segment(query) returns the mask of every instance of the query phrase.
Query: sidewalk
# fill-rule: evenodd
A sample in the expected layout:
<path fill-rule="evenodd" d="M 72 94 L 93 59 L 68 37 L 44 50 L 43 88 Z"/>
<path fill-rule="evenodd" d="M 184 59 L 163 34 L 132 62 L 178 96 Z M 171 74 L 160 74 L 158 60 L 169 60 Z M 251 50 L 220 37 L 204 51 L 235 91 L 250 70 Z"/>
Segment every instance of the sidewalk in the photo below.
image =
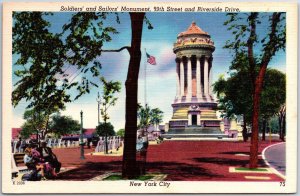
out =
<path fill-rule="evenodd" d="M 166 141 L 158 145 L 149 145 L 147 156 L 147 163 L 146 167 L 147 173 L 159 173 L 167 175 L 165 180 L 170 181 L 282 181 L 282 178 L 275 174 L 275 172 L 267 166 L 260 155 L 259 158 L 259 170 L 248 171 L 250 143 L 228 141 Z M 122 155 L 117 156 L 107 155 L 88 155 L 93 151 L 90 149 L 85 149 L 86 160 L 79 160 L 80 155 L 79 148 L 71 149 L 53 149 L 62 163 L 62 167 L 68 168 L 73 167 L 77 169 L 71 169 L 61 174 L 58 180 L 86 180 L 97 179 L 97 177 L 109 173 L 120 173 L 122 166 Z M 259 153 L 271 143 L 267 141 L 259 143 Z M 274 141 L 273 144 L 279 141 Z"/>

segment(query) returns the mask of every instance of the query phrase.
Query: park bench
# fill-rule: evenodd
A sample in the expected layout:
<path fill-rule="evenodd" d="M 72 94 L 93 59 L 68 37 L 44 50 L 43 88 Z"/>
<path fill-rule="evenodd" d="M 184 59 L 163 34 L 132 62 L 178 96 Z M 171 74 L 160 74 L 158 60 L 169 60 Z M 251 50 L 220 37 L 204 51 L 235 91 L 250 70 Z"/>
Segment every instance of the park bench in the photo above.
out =
<path fill-rule="evenodd" d="M 26 165 L 25 167 L 24 158 L 23 160 L 25 153 L 12 153 L 12 178 L 19 176 L 17 175 L 21 173 L 27 173 L 25 172 L 29 171 L 27 167 Z"/>

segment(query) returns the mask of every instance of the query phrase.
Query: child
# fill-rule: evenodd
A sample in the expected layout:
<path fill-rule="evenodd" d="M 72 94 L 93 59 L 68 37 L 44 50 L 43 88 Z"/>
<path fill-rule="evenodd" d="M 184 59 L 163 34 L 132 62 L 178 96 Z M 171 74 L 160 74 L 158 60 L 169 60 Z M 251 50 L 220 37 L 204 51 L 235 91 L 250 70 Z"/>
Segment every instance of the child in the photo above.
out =
<path fill-rule="evenodd" d="M 30 148 L 26 148 L 24 152 L 25 152 L 24 159 L 23 157 L 25 165 L 29 165 L 29 166 L 33 164 L 34 162 L 33 157 L 32 159 L 31 149 Z"/>
<path fill-rule="evenodd" d="M 39 163 L 36 161 L 42 161 L 39 154 L 36 150 L 31 148 L 32 147 L 27 147 L 25 150 L 24 162 L 28 168 L 28 169 L 33 170 L 41 171 L 42 180 L 45 180 L 44 168 L 44 164 L 43 163 Z"/>

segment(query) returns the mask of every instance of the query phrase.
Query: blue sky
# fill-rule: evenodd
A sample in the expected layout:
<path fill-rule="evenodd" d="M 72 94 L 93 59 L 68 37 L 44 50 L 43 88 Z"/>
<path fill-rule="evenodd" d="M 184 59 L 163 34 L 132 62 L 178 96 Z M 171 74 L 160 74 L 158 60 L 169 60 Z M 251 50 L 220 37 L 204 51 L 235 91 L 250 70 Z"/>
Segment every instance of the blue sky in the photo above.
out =
<path fill-rule="evenodd" d="M 142 56 L 139 79 L 139 102 L 144 104 L 145 96 L 144 90 L 145 84 L 144 71 L 146 65 L 146 76 L 147 101 L 151 108 L 158 107 L 164 112 L 164 123 L 168 122 L 171 118 L 172 114 L 172 105 L 176 92 L 176 72 L 175 55 L 172 49 L 178 34 L 188 28 L 193 20 L 203 30 L 209 33 L 215 44 L 216 49 L 213 55 L 213 81 L 217 80 L 220 74 L 226 74 L 228 70 L 232 58 L 229 50 L 222 48 L 225 44 L 226 40 L 230 39 L 232 35 L 223 24 L 227 17 L 225 13 L 146 13 L 154 28 L 150 30 L 144 25 L 142 41 Z M 110 80 L 119 80 L 122 84 L 122 89 L 118 96 L 119 98 L 116 105 L 109 110 L 110 120 L 117 130 L 125 127 L 125 80 L 126 80 L 129 58 L 128 52 L 124 50 L 119 53 L 105 53 L 99 58 L 102 64 L 101 74 Z M 85 95 L 75 102 L 66 105 L 66 110 L 60 113 L 71 116 L 79 121 L 81 109 L 84 113 L 84 128 L 94 128 L 97 124 L 97 93 L 103 90 L 94 88 L 90 94 Z M 107 24 L 113 24 L 120 33 L 112 37 L 113 41 L 104 45 L 104 49 L 116 49 L 126 45 L 130 45 L 131 31 L 129 13 L 120 14 L 121 24 L 116 24 L 113 17 L 106 20 Z M 51 30 L 54 32 L 60 32 L 61 27 L 69 20 L 71 13 L 58 13 L 48 18 L 52 25 Z M 285 72 L 286 61 L 285 52 L 281 50 L 272 60 L 268 67 L 278 69 Z M 18 107 L 13 109 L 14 127 L 20 127 L 23 122 L 22 117 L 26 104 L 23 100 Z M 156 57 L 157 66 L 154 66 L 146 63 L 144 48 L 146 48 L 148 53 Z M 260 35 L 264 35 L 268 27 L 266 22 L 267 16 L 258 27 L 258 31 Z M 74 73 L 74 80 L 80 79 L 80 74 L 77 78 Z M 17 78 L 13 76 L 13 84 Z M 13 56 L 14 62 L 17 56 Z"/>

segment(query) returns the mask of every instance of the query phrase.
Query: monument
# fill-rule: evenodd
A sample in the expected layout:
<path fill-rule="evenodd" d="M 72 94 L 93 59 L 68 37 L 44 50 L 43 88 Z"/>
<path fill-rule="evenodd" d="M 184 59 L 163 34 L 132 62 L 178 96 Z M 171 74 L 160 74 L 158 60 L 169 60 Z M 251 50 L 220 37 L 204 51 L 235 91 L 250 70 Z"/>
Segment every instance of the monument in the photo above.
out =
<path fill-rule="evenodd" d="M 212 91 L 212 71 L 213 53 L 215 49 L 214 43 L 208 33 L 204 31 L 193 22 L 188 29 L 178 35 L 177 40 L 174 46 L 173 50 L 176 55 L 176 68 L 177 90 L 175 99 L 172 105 L 173 109 L 173 114 L 172 118 L 169 122 L 169 131 L 163 136 L 167 138 L 176 137 L 221 137 L 225 136 L 220 130 L 220 121 L 217 117 L 216 112 L 217 103 L 214 99 Z"/>

